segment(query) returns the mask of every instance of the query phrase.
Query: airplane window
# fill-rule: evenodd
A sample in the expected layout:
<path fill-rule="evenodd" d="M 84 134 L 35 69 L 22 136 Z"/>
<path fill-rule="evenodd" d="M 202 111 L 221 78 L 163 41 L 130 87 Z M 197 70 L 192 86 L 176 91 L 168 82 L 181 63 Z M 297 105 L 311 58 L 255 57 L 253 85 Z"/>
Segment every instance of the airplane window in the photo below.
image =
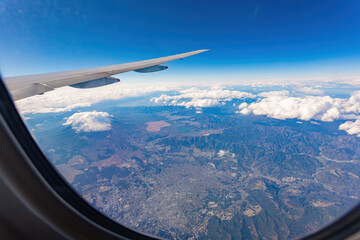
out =
<path fill-rule="evenodd" d="M 34 1 L 30 2 L 3 0 L 0 4 L 0 66 L 8 88 L 23 119 L 36 142 L 61 175 L 94 208 L 124 226 L 165 239 L 295 239 L 320 230 L 348 212 L 360 201 L 360 27 L 360 1 L 233 1 L 181 2 L 155 1 Z"/>

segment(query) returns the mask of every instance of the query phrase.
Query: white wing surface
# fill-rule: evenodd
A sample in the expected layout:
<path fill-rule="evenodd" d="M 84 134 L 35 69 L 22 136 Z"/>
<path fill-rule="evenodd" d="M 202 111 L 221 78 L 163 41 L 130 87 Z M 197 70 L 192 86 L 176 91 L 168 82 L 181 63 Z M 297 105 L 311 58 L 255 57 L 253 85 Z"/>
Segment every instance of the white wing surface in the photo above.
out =
<path fill-rule="evenodd" d="M 138 72 L 149 72 L 149 69 L 164 69 L 163 66 L 155 67 L 163 63 L 169 62 L 187 57 L 204 52 L 209 50 L 198 50 L 190 52 L 164 57 L 141 61 L 108 66 L 86 69 L 51 73 L 32 75 L 12 77 L 5 78 L 4 80 L 8 89 L 11 93 L 13 98 L 15 101 L 20 99 L 47 92 L 63 86 L 74 85 L 74 87 L 78 87 L 83 83 L 90 83 L 87 85 L 94 85 L 94 79 L 109 84 L 111 81 L 110 76 L 134 70 L 141 70 Z"/>

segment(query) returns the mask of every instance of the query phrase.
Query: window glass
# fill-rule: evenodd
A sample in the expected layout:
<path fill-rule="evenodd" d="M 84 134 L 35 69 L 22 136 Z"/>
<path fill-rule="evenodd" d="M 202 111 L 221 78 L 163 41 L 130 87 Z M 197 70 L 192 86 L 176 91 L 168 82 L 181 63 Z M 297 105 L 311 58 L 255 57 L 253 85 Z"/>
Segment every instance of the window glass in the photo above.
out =
<path fill-rule="evenodd" d="M 168 70 L 149 73 L 130 72 L 116 75 L 122 82 L 91 88 L 76 88 L 67 86 L 16 101 L 16 105 L 32 135 L 49 160 L 77 192 L 96 209 L 121 224 L 138 230 L 168 239 L 294 239 L 315 231 L 337 219 L 358 203 L 360 195 L 360 67 L 360 3 L 356 1 L 317 1 L 313 2 L 293 1 L 209 1 L 205 2 L 188 1 L 174 2 L 162 1 L 5 1 L 0 1 L 0 66 L 5 77 L 90 68 L 143 60 L 207 48 L 212 50 L 180 60 L 167 63 Z"/>

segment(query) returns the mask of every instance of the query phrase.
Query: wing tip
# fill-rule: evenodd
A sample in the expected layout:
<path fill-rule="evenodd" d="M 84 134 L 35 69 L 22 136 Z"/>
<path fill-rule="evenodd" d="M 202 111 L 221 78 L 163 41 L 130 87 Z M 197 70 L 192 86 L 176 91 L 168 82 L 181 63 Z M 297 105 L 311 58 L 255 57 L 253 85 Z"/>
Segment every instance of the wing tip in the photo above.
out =
<path fill-rule="evenodd" d="M 192 54 L 189 56 L 198 54 L 208 51 L 212 50 L 210 49 L 199 49 L 201 50 L 196 50 L 191 52 L 185 53 L 183 54 Z"/>
<path fill-rule="evenodd" d="M 200 49 L 199 51 L 198 49 L 199 53 L 200 53 L 212 50 L 210 49 Z"/>

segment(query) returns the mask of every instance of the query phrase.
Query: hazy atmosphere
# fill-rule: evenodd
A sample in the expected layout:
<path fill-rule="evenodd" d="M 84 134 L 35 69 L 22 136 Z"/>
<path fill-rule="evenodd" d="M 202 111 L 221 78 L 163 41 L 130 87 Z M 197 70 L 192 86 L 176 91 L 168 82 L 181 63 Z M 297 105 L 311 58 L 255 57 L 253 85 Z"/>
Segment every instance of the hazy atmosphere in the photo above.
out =
<path fill-rule="evenodd" d="M 16 101 L 16 105 L 31 133 L 50 161 L 76 191 L 92 206 L 116 222 L 139 231 L 168 239 L 296 239 L 316 231 L 339 218 L 360 201 L 360 2 L 347 0 L 307 1 L 303 0 L 206 1 L 19 1 L 2 0 L 0 4 L 0 66 L 3 77 L 90 68 L 167 56 L 202 49 L 211 49 L 206 52 L 164 64 L 169 69 L 152 73 L 127 72 L 116 76 L 121 82 L 95 88 L 81 89 L 67 86 Z"/>

